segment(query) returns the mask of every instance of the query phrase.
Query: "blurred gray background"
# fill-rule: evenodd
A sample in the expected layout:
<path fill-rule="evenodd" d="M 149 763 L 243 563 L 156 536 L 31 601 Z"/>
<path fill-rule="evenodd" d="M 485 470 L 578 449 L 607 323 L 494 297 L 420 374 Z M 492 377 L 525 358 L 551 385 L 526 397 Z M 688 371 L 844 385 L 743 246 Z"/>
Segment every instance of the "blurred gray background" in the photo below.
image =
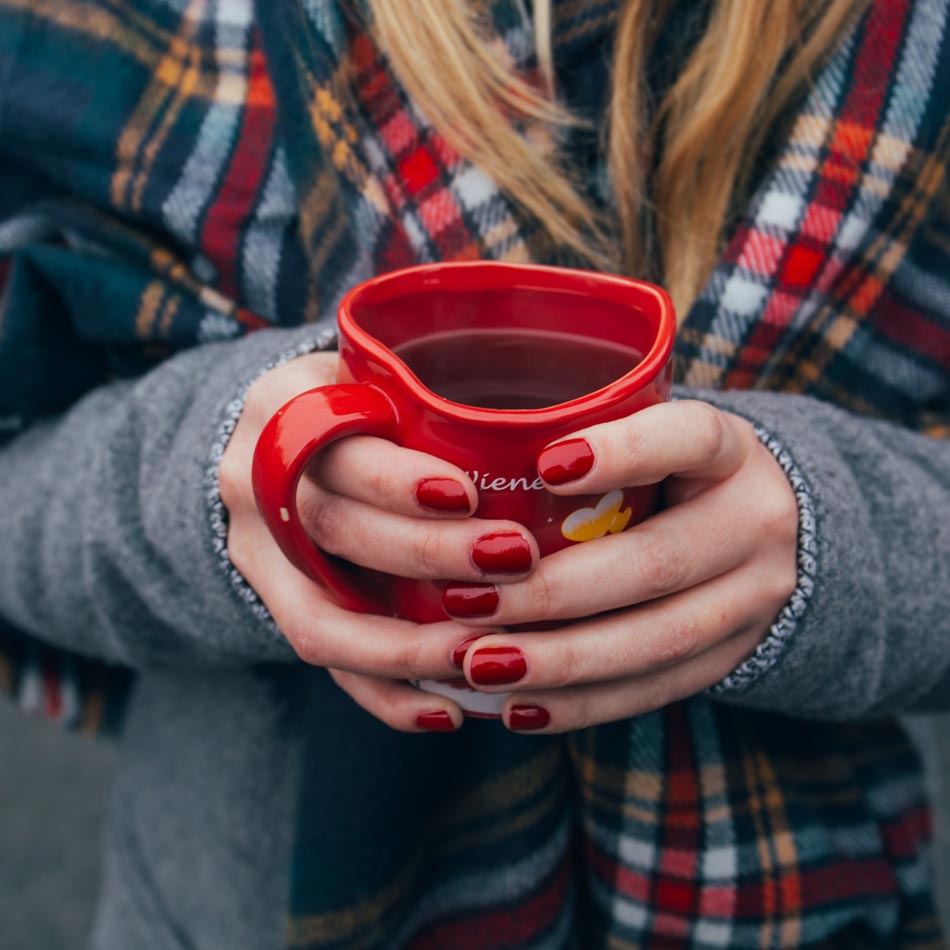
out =
<path fill-rule="evenodd" d="M 0 950 L 85 950 L 98 884 L 98 845 L 113 754 L 107 741 L 63 734 L 57 727 L 21 714 L 4 698 L 0 698 Z M 926 751 L 934 795 L 938 801 L 938 869 L 946 927 L 950 934 L 950 716 L 915 720 L 908 725 Z"/>

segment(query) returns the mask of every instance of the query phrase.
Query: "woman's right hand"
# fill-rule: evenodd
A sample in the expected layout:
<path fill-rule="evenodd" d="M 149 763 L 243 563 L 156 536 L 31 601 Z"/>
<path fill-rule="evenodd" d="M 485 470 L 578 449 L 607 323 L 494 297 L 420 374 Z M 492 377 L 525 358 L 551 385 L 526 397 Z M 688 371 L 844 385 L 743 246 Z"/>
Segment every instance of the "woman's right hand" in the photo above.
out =
<path fill-rule="evenodd" d="M 491 631 L 466 627 L 453 620 L 423 625 L 393 618 L 350 612 L 336 605 L 317 584 L 292 565 L 281 552 L 258 511 L 251 483 L 251 462 L 258 436 L 269 418 L 288 400 L 304 390 L 336 382 L 337 354 L 321 353 L 300 357 L 265 373 L 250 387 L 245 406 L 219 466 L 221 498 L 229 513 L 228 555 L 265 605 L 302 661 L 327 668 L 337 683 L 362 707 L 393 728 L 405 731 L 449 731 L 462 725 L 462 711 L 448 698 L 424 693 L 408 685 L 405 680 L 448 679 L 461 675 L 452 658 L 455 648 L 465 640 Z M 470 517 L 477 502 L 475 487 L 463 471 L 445 461 L 372 437 L 351 437 L 329 446 L 311 465 L 298 490 L 298 510 L 307 533 L 322 550 L 373 570 L 415 578 L 505 582 L 525 578 L 538 563 L 537 543 L 523 527 L 513 522 L 485 521 Z M 485 557 L 498 542 L 487 538 L 507 534 L 507 547 L 524 545 L 524 570 L 499 574 Z"/>

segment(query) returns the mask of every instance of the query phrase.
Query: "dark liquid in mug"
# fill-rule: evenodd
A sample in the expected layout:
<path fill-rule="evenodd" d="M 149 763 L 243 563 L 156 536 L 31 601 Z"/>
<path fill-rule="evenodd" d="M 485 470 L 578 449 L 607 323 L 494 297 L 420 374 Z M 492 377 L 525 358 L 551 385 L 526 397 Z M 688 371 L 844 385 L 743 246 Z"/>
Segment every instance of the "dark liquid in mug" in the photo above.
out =
<path fill-rule="evenodd" d="M 554 331 L 522 329 L 514 330 L 492 328 L 455 330 L 426 336 L 395 347 L 393 351 L 432 392 L 458 403 L 483 408 L 524 410 L 552 406 L 586 395 L 612 383 L 641 363 L 642 354 L 632 348 L 608 341 L 594 340 Z"/>

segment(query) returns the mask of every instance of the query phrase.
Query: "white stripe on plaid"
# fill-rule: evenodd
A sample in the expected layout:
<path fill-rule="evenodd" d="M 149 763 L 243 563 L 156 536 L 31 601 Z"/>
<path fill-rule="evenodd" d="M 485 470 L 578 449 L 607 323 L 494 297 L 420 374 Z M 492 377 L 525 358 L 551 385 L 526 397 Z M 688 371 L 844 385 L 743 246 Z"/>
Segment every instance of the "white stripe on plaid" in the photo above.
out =
<path fill-rule="evenodd" d="M 791 320 L 789 330 L 775 348 L 762 370 L 767 375 L 773 371 L 818 308 L 826 304 L 835 280 L 853 255 L 874 238 L 874 222 L 910 152 L 910 143 L 914 141 L 928 101 L 947 18 L 948 0 L 919 0 L 913 6 L 891 99 L 871 153 L 869 165 L 857 188 L 851 209 L 843 218 L 829 250 L 827 261 L 813 288 Z M 844 350 L 857 365 L 862 365 L 896 388 L 916 398 L 926 399 L 943 388 L 943 377 L 900 358 L 891 346 L 881 351 L 863 334 L 852 333 Z"/>
<path fill-rule="evenodd" d="M 215 48 L 219 72 L 216 88 L 200 129 L 194 149 L 185 164 L 178 182 L 165 201 L 162 211 L 165 224 L 174 235 L 187 244 L 193 243 L 198 230 L 201 214 L 219 185 L 221 172 L 235 145 L 245 103 L 248 80 L 246 51 L 253 12 L 252 0 L 229 0 L 217 4 Z"/>
<path fill-rule="evenodd" d="M 855 34 L 853 29 L 820 74 L 792 133 L 786 153 L 760 187 L 751 204 L 756 208 L 751 232 L 737 258 L 739 265 L 724 261 L 718 265 L 700 296 L 700 302 L 715 304 L 718 312 L 711 324 L 701 352 L 687 372 L 684 382 L 689 386 L 715 387 L 720 375 L 732 361 L 733 347 L 744 338 L 751 326 L 760 319 L 766 306 L 798 307 L 799 301 L 794 297 L 779 302 L 769 291 L 776 277 L 771 255 L 766 256 L 767 239 L 772 238 L 782 249 L 797 231 L 816 181 L 820 157 L 833 128 L 832 119 L 848 79 L 848 64 L 854 50 Z M 731 343 L 727 352 L 716 352 L 709 343 L 709 337 Z"/>
<path fill-rule="evenodd" d="M 275 152 L 261 199 L 247 230 L 242 251 L 242 276 L 245 299 L 250 309 L 271 322 L 277 322 L 277 288 L 284 243 L 296 217 L 298 199 L 286 165 L 286 155 L 283 147 L 278 147 Z"/>

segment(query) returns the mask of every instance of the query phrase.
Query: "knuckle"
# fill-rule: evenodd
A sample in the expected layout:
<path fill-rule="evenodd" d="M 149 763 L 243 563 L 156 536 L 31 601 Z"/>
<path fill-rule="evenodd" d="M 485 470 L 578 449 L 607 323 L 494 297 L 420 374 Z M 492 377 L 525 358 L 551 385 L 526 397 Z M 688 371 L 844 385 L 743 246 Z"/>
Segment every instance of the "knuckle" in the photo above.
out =
<path fill-rule="evenodd" d="M 324 632 L 319 624 L 302 612 L 295 612 L 280 620 L 278 626 L 300 659 L 309 665 L 318 666 L 326 665 L 326 659 L 324 644 Z"/>
<path fill-rule="evenodd" d="M 639 713 L 645 713 L 662 709 L 675 700 L 674 692 L 670 683 L 666 677 L 656 677 L 649 680 L 640 691 L 641 708 Z"/>
<path fill-rule="evenodd" d="M 648 451 L 641 428 L 636 423 L 636 416 L 635 414 L 630 423 L 623 427 L 623 438 L 621 449 L 626 459 L 640 459 L 647 455 Z"/>
<path fill-rule="evenodd" d="M 791 599 L 796 589 L 798 583 L 797 566 L 792 562 L 781 566 L 769 573 L 769 585 L 773 602 L 782 605 Z"/>
<path fill-rule="evenodd" d="M 650 599 L 679 589 L 685 581 L 686 567 L 682 559 L 665 540 L 655 536 L 647 539 L 638 554 L 638 562 L 635 569 L 640 575 L 641 582 L 645 585 L 647 594 Z"/>
<path fill-rule="evenodd" d="M 650 659 L 653 668 L 662 669 L 679 663 L 695 654 L 700 649 L 701 634 L 696 625 L 688 622 L 668 626 L 661 631 L 652 644 Z"/>
<path fill-rule="evenodd" d="M 546 685 L 550 688 L 557 688 L 574 685 L 578 669 L 578 659 L 576 649 L 568 638 L 561 638 L 552 648 L 552 656 L 550 667 L 545 676 Z"/>
<path fill-rule="evenodd" d="M 224 506 L 230 511 L 236 510 L 244 494 L 247 481 L 245 468 L 235 452 L 225 451 L 219 462 L 218 471 L 219 493 Z"/>
<path fill-rule="evenodd" d="M 400 675 L 410 679 L 427 679 L 431 671 L 427 668 L 426 659 L 427 652 L 423 638 L 415 636 L 407 636 L 402 642 L 399 652 L 398 659 L 401 668 Z"/>
<path fill-rule="evenodd" d="M 393 479 L 391 473 L 382 465 L 362 465 L 359 470 L 359 475 L 364 484 L 364 489 L 368 497 L 374 499 L 386 499 L 392 492 L 392 485 Z"/>
<path fill-rule="evenodd" d="M 572 702 L 570 720 L 571 718 L 571 728 L 581 730 L 595 724 L 594 713 L 594 706 L 591 695 L 586 692 L 577 696 Z"/>
<path fill-rule="evenodd" d="M 554 592 L 543 569 L 539 568 L 527 581 L 523 582 L 523 589 L 526 601 L 525 606 L 527 617 L 533 620 L 542 620 L 551 617 L 555 607 Z"/>
<path fill-rule="evenodd" d="M 564 690 L 555 698 L 544 694 L 522 697 L 519 693 L 515 698 L 516 703 L 540 706 L 551 715 L 551 726 L 547 731 L 554 733 L 582 730 L 603 721 L 596 714 L 598 704 L 592 691 L 588 689 Z"/>
<path fill-rule="evenodd" d="M 714 407 L 706 403 L 697 401 L 692 405 L 693 421 L 693 437 L 698 449 L 704 457 L 709 458 L 715 457 L 721 451 L 725 437 L 725 427 L 722 413 Z"/>
<path fill-rule="evenodd" d="M 250 543 L 248 532 L 243 529 L 243 522 L 233 517 L 227 531 L 226 548 L 228 557 L 232 565 L 247 579 L 247 569 L 251 562 L 252 547 Z"/>
<path fill-rule="evenodd" d="M 307 533 L 322 549 L 331 554 L 340 554 L 340 541 L 345 532 L 341 523 L 339 508 L 332 497 L 321 492 L 314 491 L 298 494 L 297 503 L 299 517 Z"/>
<path fill-rule="evenodd" d="M 415 560 L 420 576 L 436 578 L 445 576 L 444 563 L 444 545 L 442 535 L 436 530 L 426 530 L 420 537 L 415 549 Z"/>
<path fill-rule="evenodd" d="M 763 501 L 764 508 L 763 517 L 764 525 L 770 536 L 774 536 L 782 540 L 797 539 L 798 519 L 798 511 L 796 499 L 790 488 L 786 485 L 780 485 L 777 490 L 767 493 L 767 497 Z"/>

